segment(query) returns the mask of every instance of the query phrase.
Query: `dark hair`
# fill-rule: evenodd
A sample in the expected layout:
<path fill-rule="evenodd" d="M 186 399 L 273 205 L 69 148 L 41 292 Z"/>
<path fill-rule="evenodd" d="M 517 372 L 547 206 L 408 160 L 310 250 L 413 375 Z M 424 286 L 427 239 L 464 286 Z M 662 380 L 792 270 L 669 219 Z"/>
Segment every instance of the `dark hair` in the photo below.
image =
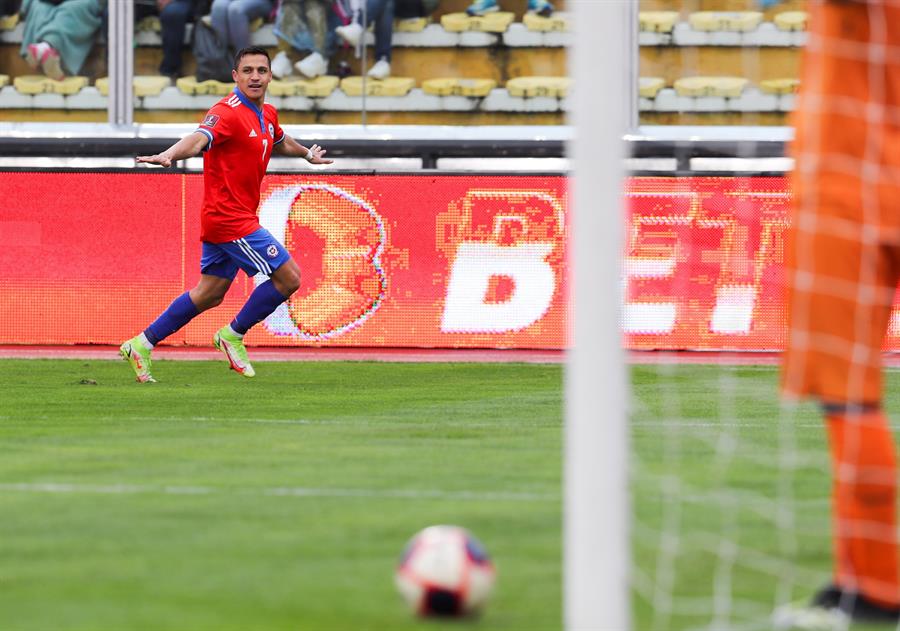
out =
<path fill-rule="evenodd" d="M 269 67 L 271 64 L 271 59 L 268 52 L 265 48 L 258 46 L 251 46 L 240 49 L 234 57 L 234 70 L 238 70 L 240 62 L 242 57 L 248 55 L 261 55 L 266 57 Z"/>

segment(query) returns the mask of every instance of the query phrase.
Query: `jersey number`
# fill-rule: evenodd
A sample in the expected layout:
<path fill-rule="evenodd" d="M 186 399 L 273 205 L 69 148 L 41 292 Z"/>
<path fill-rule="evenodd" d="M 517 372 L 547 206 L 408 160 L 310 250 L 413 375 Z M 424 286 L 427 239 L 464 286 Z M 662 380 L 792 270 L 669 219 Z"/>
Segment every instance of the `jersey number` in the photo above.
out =
<path fill-rule="evenodd" d="M 267 152 L 268 139 L 266 138 L 267 139 L 263 139 L 263 145 L 262 160 L 264 161 L 265 160 L 266 150 Z"/>

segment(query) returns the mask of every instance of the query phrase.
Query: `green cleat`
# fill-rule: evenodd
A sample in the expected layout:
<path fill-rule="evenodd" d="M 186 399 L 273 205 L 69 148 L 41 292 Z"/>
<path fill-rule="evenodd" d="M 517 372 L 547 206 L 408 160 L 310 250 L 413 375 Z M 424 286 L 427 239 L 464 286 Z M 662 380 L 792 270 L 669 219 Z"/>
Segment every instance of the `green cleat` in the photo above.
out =
<path fill-rule="evenodd" d="M 216 348 L 224 353 L 229 362 L 231 369 L 246 377 L 250 378 L 255 376 L 255 372 L 250 362 L 241 336 L 237 336 L 231 332 L 228 326 L 225 326 L 216 333 L 213 340 Z"/>
<path fill-rule="evenodd" d="M 137 382 L 144 383 L 156 383 L 150 372 L 151 366 L 151 349 L 146 347 L 137 336 L 121 344 L 119 351 L 121 356 L 129 362 L 135 374 Z"/>

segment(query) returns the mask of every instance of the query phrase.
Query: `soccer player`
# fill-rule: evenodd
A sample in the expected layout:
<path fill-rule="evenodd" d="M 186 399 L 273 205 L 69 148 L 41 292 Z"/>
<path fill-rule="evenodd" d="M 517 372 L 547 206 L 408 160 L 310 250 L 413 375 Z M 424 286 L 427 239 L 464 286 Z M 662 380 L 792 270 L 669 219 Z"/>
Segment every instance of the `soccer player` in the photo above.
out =
<path fill-rule="evenodd" d="M 201 276 L 197 286 L 176 298 L 166 310 L 140 334 L 122 344 L 119 352 L 131 364 L 138 382 L 154 382 L 151 372 L 151 352 L 154 346 L 184 326 L 200 313 L 220 304 L 239 269 L 251 276 L 261 272 L 270 279 L 258 286 L 231 322 L 216 333 L 213 340 L 215 347 L 224 353 L 232 369 L 246 377 L 255 376 L 243 342 L 244 333 L 270 314 L 299 288 L 300 274 L 298 266 L 278 240 L 259 224 L 257 212 L 260 196 L 260 186 L 273 151 L 286 156 L 302 157 L 312 164 L 331 164 L 332 160 L 324 158 L 326 151 L 314 143 L 309 149 L 299 144 L 280 128 L 276 108 L 263 102 L 271 76 L 269 55 L 263 47 L 247 47 L 236 53 L 232 77 L 236 84 L 234 91 L 211 108 L 197 129 L 160 154 L 136 157 L 137 162 L 169 167 L 175 162 L 204 153 L 204 194 L 201 212 L 202 259 L 200 264 Z"/>
<path fill-rule="evenodd" d="M 832 502 L 833 580 L 816 594 L 808 607 L 784 612 L 779 626 L 797 628 L 845 628 L 849 620 L 896 625 L 900 619 L 896 502 L 897 482 L 895 444 L 882 404 L 881 351 L 900 274 L 900 4 L 894 0 L 814 0 L 810 2 L 809 32 L 795 117 L 794 215 L 787 245 L 789 336 L 782 372 L 782 386 L 787 397 L 812 396 L 820 402 L 827 431 L 832 469 Z"/>

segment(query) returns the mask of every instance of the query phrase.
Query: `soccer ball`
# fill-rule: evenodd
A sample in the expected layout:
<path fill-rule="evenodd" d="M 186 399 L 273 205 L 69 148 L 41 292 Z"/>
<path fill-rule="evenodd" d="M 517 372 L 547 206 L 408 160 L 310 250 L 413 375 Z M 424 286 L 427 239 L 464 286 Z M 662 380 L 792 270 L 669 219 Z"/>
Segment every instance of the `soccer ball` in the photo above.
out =
<path fill-rule="evenodd" d="M 464 528 L 446 525 L 439 525 L 426 528 L 415 535 L 407 544 L 395 573 L 395 581 L 397 588 L 412 610 L 422 616 L 466 616 L 478 613 L 488 601 L 495 579 L 495 568 L 480 542 Z"/>

